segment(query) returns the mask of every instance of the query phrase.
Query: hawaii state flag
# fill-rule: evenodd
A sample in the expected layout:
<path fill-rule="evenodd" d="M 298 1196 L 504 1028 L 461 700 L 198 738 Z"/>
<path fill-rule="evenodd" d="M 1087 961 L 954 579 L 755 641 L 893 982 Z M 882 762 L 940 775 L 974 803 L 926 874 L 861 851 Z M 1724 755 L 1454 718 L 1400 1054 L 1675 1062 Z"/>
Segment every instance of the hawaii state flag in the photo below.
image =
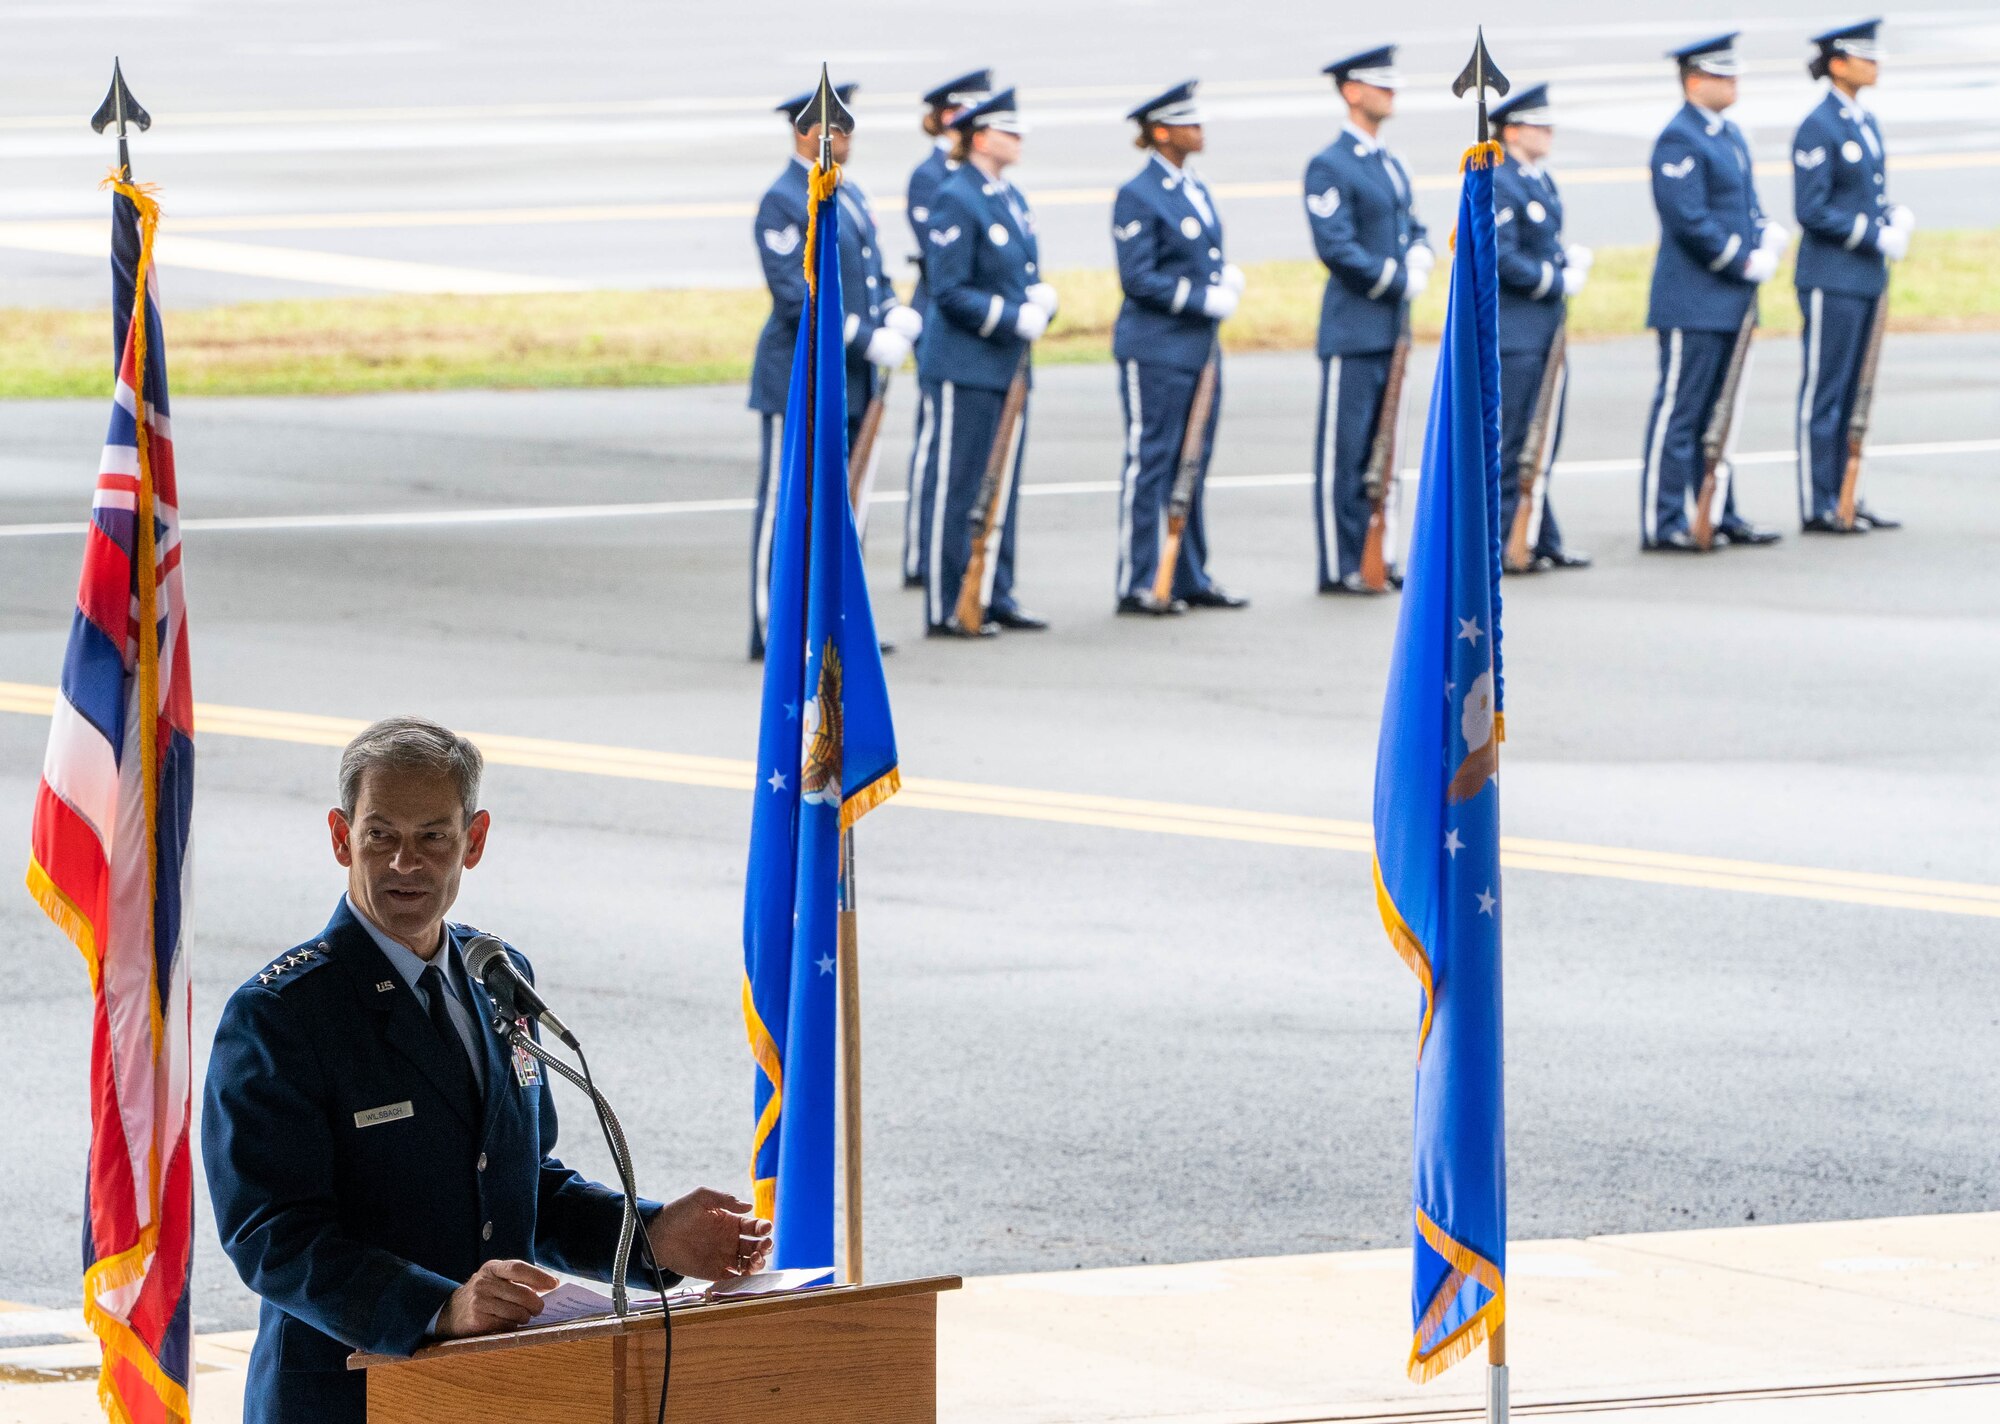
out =
<path fill-rule="evenodd" d="M 1423 987 L 1417 1053 L 1413 1180 L 1412 1378 L 1427 1381 L 1473 1350 L 1504 1320 L 1505 1208 L 1498 748 L 1503 739 L 1500 607 L 1498 285 L 1491 181 L 1500 145 L 1484 144 L 1467 153 L 1454 242 L 1448 309 L 1427 425 L 1419 494 L 1378 749 L 1374 810 L 1377 901 L 1386 932 Z"/>
<path fill-rule="evenodd" d="M 760 734 L 746 892 L 744 1011 L 754 1064 L 752 1175 L 756 1212 L 774 1223 L 774 1268 L 827 1268 L 834 1264 L 838 945 L 843 831 L 898 790 L 899 774 L 887 691 L 846 482 L 846 388 L 836 191 L 841 171 L 814 168 L 805 262 L 811 293 L 795 351 L 777 503 Z"/>
<path fill-rule="evenodd" d="M 83 1240 L 83 1315 L 102 1343 L 99 1400 L 115 1424 L 176 1424 L 189 1418 L 192 1201 L 189 966 L 184 938 L 194 745 L 178 512 L 161 322 L 151 260 L 158 209 L 145 190 L 119 180 L 113 186 L 114 401 L 84 548 L 81 578 L 33 823 L 27 887 L 83 954 L 95 998 L 90 1072 L 92 1124 Z"/>

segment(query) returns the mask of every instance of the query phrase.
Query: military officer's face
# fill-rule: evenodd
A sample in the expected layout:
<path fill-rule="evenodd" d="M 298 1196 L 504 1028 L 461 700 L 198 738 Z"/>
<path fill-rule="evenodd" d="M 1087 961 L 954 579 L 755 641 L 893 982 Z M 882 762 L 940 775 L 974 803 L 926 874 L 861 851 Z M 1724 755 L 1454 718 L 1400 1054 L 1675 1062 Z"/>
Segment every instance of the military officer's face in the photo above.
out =
<path fill-rule="evenodd" d="M 328 813 L 334 856 L 349 872 L 349 897 L 366 917 L 416 953 L 427 957 L 438 947 L 443 918 L 456 899 L 463 871 L 480 862 L 489 823 L 487 812 L 479 811 L 467 822 L 455 780 L 447 773 L 374 767 L 363 773 L 351 818 L 338 807 Z"/>
<path fill-rule="evenodd" d="M 1694 103 L 1714 113 L 1719 113 L 1734 105 L 1737 100 L 1738 82 L 1736 78 L 1718 76 L 1692 70 L 1685 81 L 1687 97 Z"/>
<path fill-rule="evenodd" d="M 1856 90 L 1876 84 L 1879 70 L 1877 61 L 1848 56 L 1837 56 L 1829 63 L 1829 72 L 1835 80 L 1851 90 Z"/>
<path fill-rule="evenodd" d="M 1504 125 L 1503 140 L 1508 148 L 1530 163 L 1537 163 L 1547 157 L 1552 148 L 1553 130 L 1547 126 L 1526 124 Z"/>
<path fill-rule="evenodd" d="M 1201 153 L 1205 147 L 1204 129 L 1198 124 L 1184 124 L 1168 125 L 1154 125 L 1155 141 L 1185 154 Z"/>
<path fill-rule="evenodd" d="M 1351 111 L 1374 123 L 1379 123 L 1394 114 L 1395 91 L 1355 81 L 1348 81 L 1341 86 L 1342 97 Z"/>
<path fill-rule="evenodd" d="M 999 168 L 1011 166 L 1019 160 L 1022 147 L 1021 136 L 992 128 L 986 128 L 975 131 L 972 142 L 973 149 Z"/>
<path fill-rule="evenodd" d="M 832 158 L 835 163 L 844 165 L 847 161 L 851 146 L 851 134 L 834 129 L 830 146 Z M 800 139 L 799 152 L 811 159 L 817 159 L 820 131 L 820 125 L 815 125 Z"/>

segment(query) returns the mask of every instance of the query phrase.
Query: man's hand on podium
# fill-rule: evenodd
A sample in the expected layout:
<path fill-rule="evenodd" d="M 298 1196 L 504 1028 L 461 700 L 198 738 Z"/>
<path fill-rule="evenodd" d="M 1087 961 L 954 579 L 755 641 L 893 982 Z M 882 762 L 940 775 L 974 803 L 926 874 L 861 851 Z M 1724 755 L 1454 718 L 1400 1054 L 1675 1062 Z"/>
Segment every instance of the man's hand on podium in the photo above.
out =
<path fill-rule="evenodd" d="M 542 1311 L 542 1295 L 561 1284 L 557 1277 L 531 1263 L 519 1260 L 497 1260 L 484 1263 L 469 1281 L 455 1290 L 442 1308 L 431 1334 L 436 1339 L 452 1339 L 521 1327 Z"/>
<path fill-rule="evenodd" d="M 700 1188 L 665 1206 L 646 1227 L 656 1260 L 663 1269 L 700 1280 L 717 1281 L 762 1271 L 771 1253 L 771 1223 L 754 1217 L 751 1204 L 714 1189 Z"/>

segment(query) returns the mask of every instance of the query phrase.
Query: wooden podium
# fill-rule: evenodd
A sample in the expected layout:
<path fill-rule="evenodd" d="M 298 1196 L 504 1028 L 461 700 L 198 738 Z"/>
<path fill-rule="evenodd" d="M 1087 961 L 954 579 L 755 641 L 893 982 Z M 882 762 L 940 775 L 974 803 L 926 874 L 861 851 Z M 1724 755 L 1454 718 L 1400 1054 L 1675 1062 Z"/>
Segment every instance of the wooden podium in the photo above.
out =
<path fill-rule="evenodd" d="M 811 1421 L 815 1424 L 935 1424 L 937 1395 L 936 1296 L 961 1285 L 959 1277 L 859 1286 L 841 1286 L 675 1307 L 668 1417 L 675 1424 L 762 1424 L 766 1421 Z M 567 1424 L 649 1424 L 656 1416 L 664 1347 L 658 1311 L 625 1319 L 597 1318 L 429 1345 L 408 1358 L 355 1353 L 348 1368 L 368 1370 L 368 1418 L 372 1424 L 430 1424 L 489 1417 L 560 1420 Z"/>

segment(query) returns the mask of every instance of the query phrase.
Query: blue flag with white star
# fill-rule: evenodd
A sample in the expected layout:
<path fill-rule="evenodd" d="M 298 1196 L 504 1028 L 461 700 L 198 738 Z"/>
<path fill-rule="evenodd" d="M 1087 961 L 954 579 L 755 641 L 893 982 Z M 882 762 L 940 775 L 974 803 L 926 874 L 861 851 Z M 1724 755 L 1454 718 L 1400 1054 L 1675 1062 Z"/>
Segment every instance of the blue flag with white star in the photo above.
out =
<path fill-rule="evenodd" d="M 1501 697 L 1498 288 L 1491 174 L 1500 146 L 1486 143 L 1467 153 L 1453 248 L 1448 308 L 1427 424 L 1419 493 L 1378 749 L 1374 809 L 1377 904 L 1389 938 L 1421 983 L 1415 1101 L 1411 1376 L 1426 1381 L 1472 1351 L 1504 1319 L 1505 1211 L 1498 748 L 1504 736 Z"/>
<path fill-rule="evenodd" d="M 837 1006 L 842 835 L 856 820 L 898 790 L 899 774 L 888 697 L 847 487 L 845 358 L 838 236 L 840 170 L 813 169 L 805 260 L 810 294 L 795 349 L 776 510 L 757 775 L 746 887 L 744 1013 L 754 1064 L 752 1178 L 756 1213 L 774 1223 L 774 1267 L 823 1269 L 834 1264 Z"/>

